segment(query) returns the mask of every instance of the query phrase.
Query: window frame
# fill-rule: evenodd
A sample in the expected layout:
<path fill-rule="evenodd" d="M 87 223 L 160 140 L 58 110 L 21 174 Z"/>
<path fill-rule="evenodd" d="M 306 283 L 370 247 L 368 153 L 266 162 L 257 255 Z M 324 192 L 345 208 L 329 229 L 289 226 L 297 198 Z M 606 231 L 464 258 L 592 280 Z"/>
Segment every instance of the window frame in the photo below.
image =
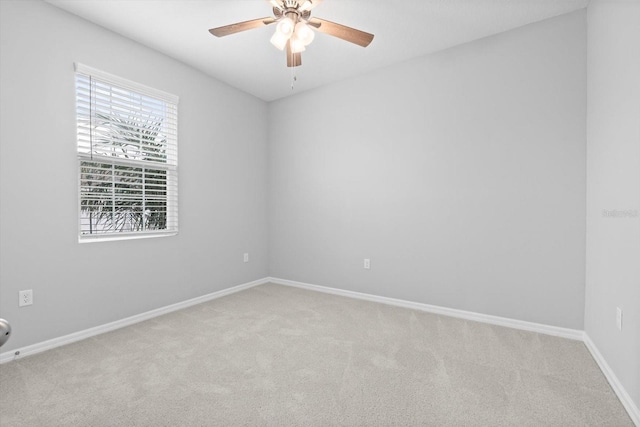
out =
<path fill-rule="evenodd" d="M 105 72 L 79 63 L 75 63 L 76 127 L 76 148 L 78 184 L 78 242 L 82 243 L 172 236 L 178 233 L 178 97 L 173 95 Z M 144 148 L 149 144 L 140 136 L 136 159 L 130 159 L 126 149 L 122 156 L 109 149 L 118 146 L 118 131 L 109 130 L 101 145 L 94 145 L 93 138 L 99 126 L 96 122 L 97 112 L 92 110 L 97 101 L 105 101 L 93 92 L 98 85 L 103 85 L 111 91 L 107 105 L 110 112 L 114 110 L 114 90 L 121 91 L 129 95 L 130 99 L 139 99 L 140 104 L 134 109 L 135 103 L 129 102 L 129 107 L 122 109 L 123 114 L 138 119 L 142 115 L 145 102 L 151 101 L 162 107 L 151 109 L 156 118 L 161 117 L 160 128 L 155 135 L 162 135 L 164 143 L 159 154 L 155 147 Z M 112 217 L 102 225 L 113 229 L 88 234 L 86 228 L 86 212 L 92 212 L 83 208 L 83 201 L 91 199 L 91 194 L 86 193 L 86 182 L 99 172 L 103 178 L 111 176 L 112 185 L 107 187 L 105 201 L 110 199 L 113 213 L 99 214 Z M 164 204 L 164 211 L 160 215 L 164 215 L 164 229 L 145 229 L 152 211 L 137 211 L 137 228 L 142 224 L 142 230 L 134 229 L 134 212 L 126 207 L 116 213 L 115 207 L 120 200 L 129 198 L 118 194 L 119 188 L 131 193 L 140 193 L 133 196 L 132 207 L 139 199 L 145 206 L 154 196 L 146 197 L 151 186 L 157 193 L 156 203 Z M 126 218 L 129 214 L 128 227 L 117 228 L 118 218 Z M 141 135 L 144 128 L 130 127 Z M 117 176 L 123 177 L 120 188 L 116 180 Z M 128 139 L 125 146 L 129 150 L 131 146 Z M 154 173 L 159 181 L 152 182 Z M 111 120 L 115 117 L 108 115 L 106 119 Z M 83 179 L 85 191 L 83 197 Z"/>

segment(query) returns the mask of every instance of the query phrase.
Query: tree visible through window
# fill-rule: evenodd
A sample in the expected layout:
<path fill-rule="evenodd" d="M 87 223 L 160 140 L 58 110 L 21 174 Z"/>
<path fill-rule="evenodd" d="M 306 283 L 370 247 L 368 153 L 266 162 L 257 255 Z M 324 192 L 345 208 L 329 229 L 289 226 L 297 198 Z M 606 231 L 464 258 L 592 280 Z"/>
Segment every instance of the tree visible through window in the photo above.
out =
<path fill-rule="evenodd" d="M 177 233 L 177 97 L 77 64 L 76 77 L 79 177 L 79 232 L 80 240 L 98 237 Z"/>

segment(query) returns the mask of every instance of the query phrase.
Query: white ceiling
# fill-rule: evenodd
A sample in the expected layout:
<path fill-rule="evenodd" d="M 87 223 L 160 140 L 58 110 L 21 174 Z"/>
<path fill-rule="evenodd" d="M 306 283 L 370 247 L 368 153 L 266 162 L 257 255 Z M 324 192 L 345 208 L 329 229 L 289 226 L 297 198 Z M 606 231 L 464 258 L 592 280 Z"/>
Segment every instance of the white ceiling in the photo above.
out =
<path fill-rule="evenodd" d="M 50 3 L 192 66 L 207 74 L 266 101 L 270 101 L 386 66 L 531 23 L 586 7 L 588 0 L 325 0 L 312 11 L 312 15 L 376 34 L 373 43 L 364 48 L 318 32 L 314 41 L 302 55 L 303 66 L 295 68 L 297 80 L 293 92 L 291 88 L 292 69 L 286 67 L 285 55 L 268 42 L 275 27 L 270 26 L 219 38 L 212 36 L 207 29 L 271 15 L 271 5 L 263 0 L 45 0 Z"/>

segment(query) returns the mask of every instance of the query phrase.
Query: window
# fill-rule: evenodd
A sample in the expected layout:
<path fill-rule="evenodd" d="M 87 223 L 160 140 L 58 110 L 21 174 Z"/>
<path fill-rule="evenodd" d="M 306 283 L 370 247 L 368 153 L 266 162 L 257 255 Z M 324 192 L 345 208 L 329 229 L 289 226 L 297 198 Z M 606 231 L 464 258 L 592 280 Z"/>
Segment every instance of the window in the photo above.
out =
<path fill-rule="evenodd" d="M 177 97 L 109 74 L 80 64 L 76 64 L 76 81 L 77 147 L 79 182 L 79 241 L 158 236 L 178 233 L 178 228 Z"/>

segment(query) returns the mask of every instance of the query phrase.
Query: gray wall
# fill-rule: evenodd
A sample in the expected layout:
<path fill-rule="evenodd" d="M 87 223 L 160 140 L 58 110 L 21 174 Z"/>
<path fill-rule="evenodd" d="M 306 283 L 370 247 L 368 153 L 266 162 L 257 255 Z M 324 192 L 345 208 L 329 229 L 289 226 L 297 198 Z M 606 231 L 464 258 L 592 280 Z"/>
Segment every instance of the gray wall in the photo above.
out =
<path fill-rule="evenodd" d="M 176 61 L 44 3 L 28 1 L 0 1 L 1 58 L 0 144 L 0 316 L 10 320 L 15 331 L 2 352 L 50 339 L 267 276 L 266 169 L 266 104 L 216 81 Z M 77 244 L 77 176 L 75 123 L 74 66 L 75 61 L 178 95 L 179 103 L 180 233 L 174 237 L 100 243 Z M 34 306 L 18 308 L 18 290 L 34 289 Z M 243 252 L 251 253 L 251 262 L 243 263 Z"/>
<path fill-rule="evenodd" d="M 640 216 L 631 216 L 633 212 L 638 215 L 640 207 L 640 2 L 592 0 L 588 10 L 588 73 L 587 194 L 587 258 L 585 331 L 595 344 L 637 406 L 640 407 Z M 620 332 L 616 326 L 616 307 L 623 309 L 623 327 Z M 630 216 L 611 216 L 611 211 L 631 211 Z"/>
<path fill-rule="evenodd" d="M 269 253 L 270 276 L 576 329 L 583 328 L 585 264 L 586 12 L 581 11 L 500 34 L 269 104 Z M 363 258 L 371 258 L 371 270 L 363 270 Z"/>

